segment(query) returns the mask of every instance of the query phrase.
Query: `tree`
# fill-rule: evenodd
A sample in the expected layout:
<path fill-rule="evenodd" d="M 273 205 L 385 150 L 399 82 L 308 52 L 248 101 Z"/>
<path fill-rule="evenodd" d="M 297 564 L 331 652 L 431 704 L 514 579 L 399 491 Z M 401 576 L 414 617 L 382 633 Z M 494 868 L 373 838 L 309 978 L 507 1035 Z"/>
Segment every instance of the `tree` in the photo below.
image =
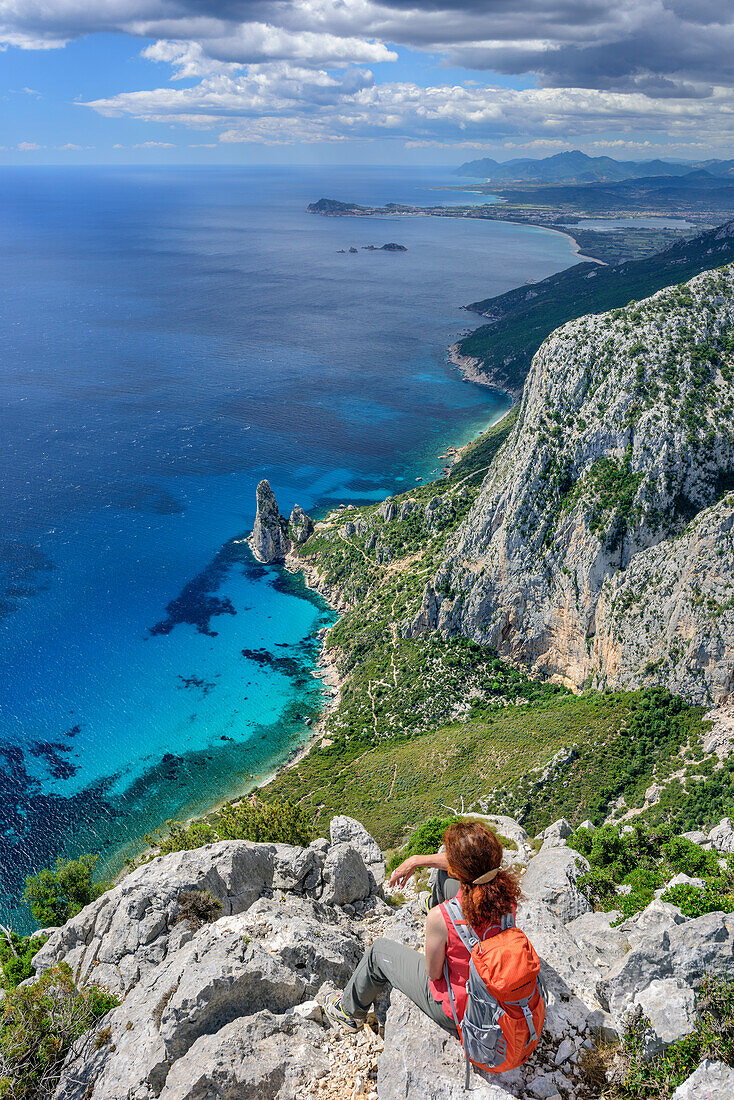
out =
<path fill-rule="evenodd" d="M 44 926 L 55 926 L 63 924 L 106 890 L 109 885 L 102 883 L 92 884 L 92 874 L 99 856 L 87 853 L 74 860 L 58 859 L 54 869 L 45 868 L 36 874 L 27 877 L 24 898 L 29 904 L 34 918 Z"/>

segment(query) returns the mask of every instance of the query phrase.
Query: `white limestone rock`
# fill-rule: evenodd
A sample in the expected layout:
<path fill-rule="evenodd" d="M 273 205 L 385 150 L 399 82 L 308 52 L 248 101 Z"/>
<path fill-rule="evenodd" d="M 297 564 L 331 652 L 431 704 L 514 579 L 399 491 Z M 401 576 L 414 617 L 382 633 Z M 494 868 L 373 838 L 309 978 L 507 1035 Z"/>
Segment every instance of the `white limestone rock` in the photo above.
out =
<path fill-rule="evenodd" d="M 332 818 L 330 824 L 330 836 L 332 844 L 346 843 L 356 850 L 360 855 L 367 869 L 372 875 L 376 886 L 382 885 L 385 878 L 385 861 L 378 844 L 361 823 L 352 818 L 345 815 L 339 815 Z"/>
<path fill-rule="evenodd" d="M 723 853 L 734 852 L 734 827 L 728 817 L 725 817 L 708 833 L 709 839 L 716 850 Z"/>
<path fill-rule="evenodd" d="M 734 1069 L 721 1062 L 716 1061 L 704 1060 L 689 1078 L 679 1086 L 672 1095 L 671 1100 L 732 1100 L 734 1096 Z"/>
<path fill-rule="evenodd" d="M 695 992 L 691 987 L 677 977 L 653 980 L 647 988 L 635 994 L 633 1005 L 641 1008 L 643 1016 L 647 1018 L 650 1025 L 643 1038 L 643 1053 L 645 1058 L 650 1058 L 664 1051 L 667 1046 L 691 1033 L 694 1029 L 697 1017 Z"/>
<path fill-rule="evenodd" d="M 329 1063 L 323 1048 L 323 1030 L 317 1024 L 297 1016 L 275 1016 L 266 1009 L 253 1015 L 236 1019 L 213 1034 L 200 1037 L 174 1065 L 160 1094 L 160 1100 L 229 1100 L 251 1097 L 261 1100 L 291 1100 L 304 1094 L 310 1079 L 327 1075 Z"/>
<path fill-rule="evenodd" d="M 524 894 L 532 901 L 536 901 L 546 906 L 564 923 L 590 911 L 592 907 L 587 898 L 577 887 L 577 879 L 589 869 L 588 861 L 584 857 L 566 846 L 543 848 L 530 862 L 522 884 Z"/>

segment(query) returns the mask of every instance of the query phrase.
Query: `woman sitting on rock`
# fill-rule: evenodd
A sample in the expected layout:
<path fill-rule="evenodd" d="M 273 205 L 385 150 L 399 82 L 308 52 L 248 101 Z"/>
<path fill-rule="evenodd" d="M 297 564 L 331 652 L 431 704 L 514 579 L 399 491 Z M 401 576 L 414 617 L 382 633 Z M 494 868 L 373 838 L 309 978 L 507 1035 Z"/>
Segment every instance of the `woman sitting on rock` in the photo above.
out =
<path fill-rule="evenodd" d="M 410 856 L 393 873 L 388 884 L 392 887 L 404 885 L 414 872 L 423 867 L 435 869 L 433 888 L 427 900 L 428 914 L 426 925 L 425 954 L 386 938 L 378 938 L 366 952 L 343 993 L 324 996 L 323 1008 L 328 1020 L 335 1026 L 354 1033 L 363 1027 L 370 1007 L 388 984 L 404 993 L 419 1009 L 445 1030 L 457 1037 L 444 970 L 447 961 L 451 986 L 460 1018 L 465 1004 L 470 958 L 442 904 L 455 896 L 459 899 L 464 916 L 480 938 L 485 939 L 500 931 L 503 917 L 514 913 L 521 893 L 516 871 L 502 867 L 503 847 L 497 836 L 481 824 L 456 822 L 445 831 L 443 841 L 445 851 L 430 855 Z"/>

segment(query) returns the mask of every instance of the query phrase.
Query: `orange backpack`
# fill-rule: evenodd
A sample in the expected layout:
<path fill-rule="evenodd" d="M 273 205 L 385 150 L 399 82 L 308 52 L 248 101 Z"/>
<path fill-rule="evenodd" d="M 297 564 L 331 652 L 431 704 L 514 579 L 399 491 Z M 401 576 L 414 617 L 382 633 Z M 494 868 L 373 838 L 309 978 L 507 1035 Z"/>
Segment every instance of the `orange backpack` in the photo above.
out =
<path fill-rule="evenodd" d="M 454 897 L 443 906 L 458 936 L 471 957 L 465 1014 L 460 1024 L 457 1017 L 447 960 L 444 965 L 452 1012 L 466 1056 L 466 1089 L 469 1083 L 470 1064 L 492 1073 L 501 1073 L 523 1064 L 536 1048 L 545 1019 L 546 997 L 540 977 L 540 960 L 526 935 L 516 927 L 512 914 L 503 917 L 500 932 L 482 941 L 465 919 L 458 899 Z"/>

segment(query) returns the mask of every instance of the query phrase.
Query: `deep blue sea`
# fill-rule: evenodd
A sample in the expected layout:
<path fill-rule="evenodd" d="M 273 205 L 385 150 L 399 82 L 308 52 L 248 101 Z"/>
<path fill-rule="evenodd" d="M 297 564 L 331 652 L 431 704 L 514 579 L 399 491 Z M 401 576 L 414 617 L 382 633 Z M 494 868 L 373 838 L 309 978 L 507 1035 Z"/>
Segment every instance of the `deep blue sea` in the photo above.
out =
<path fill-rule="evenodd" d="M 210 807 L 270 773 L 309 733 L 304 719 L 321 708 L 320 682 L 313 677 L 316 630 L 334 617 L 295 577 L 255 563 L 238 538 L 252 528 L 256 481 L 268 476 L 284 512 L 296 502 L 316 513 L 342 501 L 379 499 L 436 472 L 444 445 L 465 442 L 495 419 L 507 405 L 488 389 L 464 382 L 446 360 L 446 346 L 473 322 L 461 305 L 547 275 L 576 261 L 570 240 L 542 229 L 498 223 L 420 218 L 373 220 L 327 219 L 306 214 L 306 203 L 324 196 L 366 203 L 456 201 L 451 171 L 368 169 L 11 168 L 0 171 L 0 359 L 2 476 L 0 490 L 0 918 L 23 923 L 15 904 L 25 875 L 62 855 L 101 851 L 105 872 L 114 873 L 151 828 Z M 361 250 L 388 241 L 406 244 L 406 254 Z"/>

